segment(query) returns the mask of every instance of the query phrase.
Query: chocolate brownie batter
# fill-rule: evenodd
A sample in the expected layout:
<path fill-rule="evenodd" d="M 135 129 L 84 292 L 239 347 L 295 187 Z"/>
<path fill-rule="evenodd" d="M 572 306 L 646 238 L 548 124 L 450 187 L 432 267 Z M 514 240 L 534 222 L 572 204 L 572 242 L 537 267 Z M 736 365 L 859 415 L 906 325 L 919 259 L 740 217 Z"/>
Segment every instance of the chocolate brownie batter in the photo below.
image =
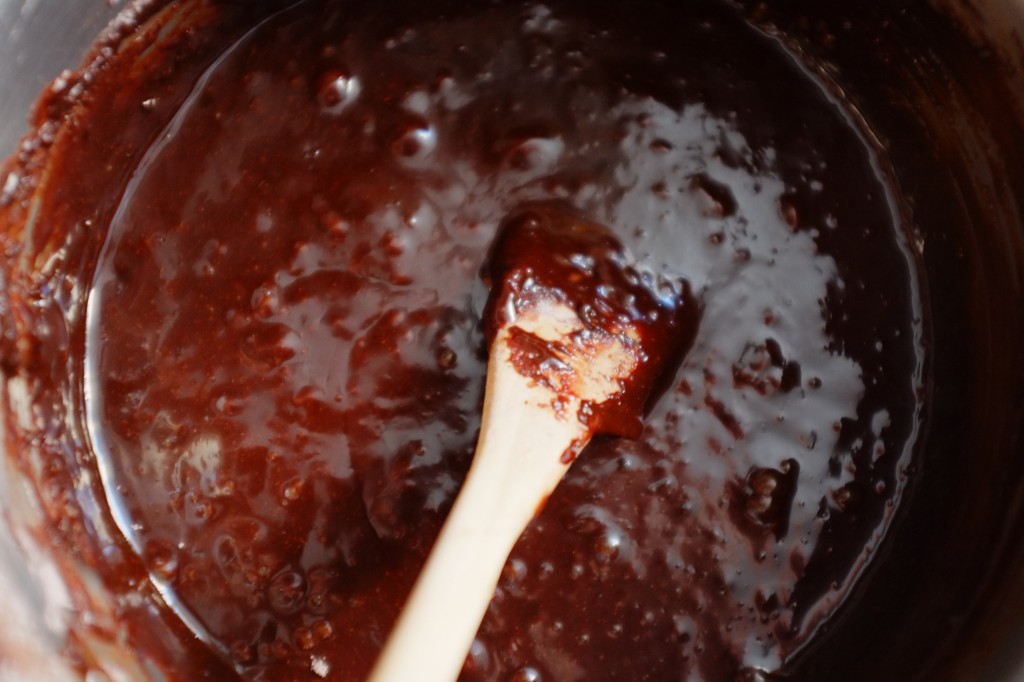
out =
<path fill-rule="evenodd" d="M 44 125 L 11 166 L 15 181 L 2 200 L 4 232 L 46 245 L 29 264 L 9 241 L 5 278 L 39 272 L 4 303 L 3 371 L 25 378 L 39 423 L 50 424 L 42 467 L 53 468 L 50 512 L 61 536 L 122 600 L 122 640 L 181 679 L 360 680 L 368 673 L 458 489 L 474 448 L 485 373 L 485 272 L 499 224 L 527 203 L 552 202 L 611 229 L 643 270 L 688 286 L 702 312 L 692 350 L 649 409 L 638 438 L 600 438 L 586 449 L 513 552 L 463 671 L 462 680 L 761 680 L 782 669 L 828 623 L 874 555 L 906 487 L 920 406 L 922 336 L 915 268 L 879 159 L 845 106 L 776 42 L 750 27 L 726 2 L 654 3 L 638 13 L 631 3 L 401 2 L 307 0 L 296 3 L 175 3 L 65 86 L 78 92 L 41 103 Z"/>

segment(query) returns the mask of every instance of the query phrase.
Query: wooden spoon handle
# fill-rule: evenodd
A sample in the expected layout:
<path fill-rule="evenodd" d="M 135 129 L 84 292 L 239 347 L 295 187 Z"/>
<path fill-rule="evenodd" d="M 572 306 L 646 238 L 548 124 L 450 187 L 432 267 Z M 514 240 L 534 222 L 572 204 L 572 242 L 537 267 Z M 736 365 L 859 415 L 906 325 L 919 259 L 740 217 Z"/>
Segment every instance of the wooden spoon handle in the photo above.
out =
<path fill-rule="evenodd" d="M 563 411 L 552 409 L 553 392 L 518 373 L 510 363 L 508 345 L 500 340 L 492 344 L 481 430 L 474 459 L 464 485 L 372 674 L 370 682 L 450 682 L 457 679 L 508 556 L 519 536 L 570 466 L 564 453 L 582 445 L 590 433 L 576 418 L 576 408 Z"/>

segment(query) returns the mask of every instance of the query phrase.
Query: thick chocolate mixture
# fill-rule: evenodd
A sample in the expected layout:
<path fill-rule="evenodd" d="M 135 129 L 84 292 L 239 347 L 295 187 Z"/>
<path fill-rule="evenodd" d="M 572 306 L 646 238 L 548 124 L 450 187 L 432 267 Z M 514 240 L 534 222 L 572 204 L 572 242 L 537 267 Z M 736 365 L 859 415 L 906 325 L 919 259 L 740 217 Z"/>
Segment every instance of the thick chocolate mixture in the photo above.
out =
<path fill-rule="evenodd" d="M 191 642 L 183 627 L 165 654 L 185 680 L 234 669 L 243 679 L 358 680 L 367 674 L 458 489 L 474 447 L 485 369 L 483 266 L 501 220 L 526 202 L 555 201 L 612 229 L 645 270 L 688 283 L 703 312 L 693 349 L 649 413 L 641 438 L 596 440 L 581 456 L 514 551 L 464 669 L 463 680 L 757 680 L 784 667 L 843 601 L 885 533 L 904 486 L 916 427 L 921 333 L 913 265 L 873 151 L 843 108 L 785 51 L 718 1 L 598 8 L 592 3 L 394 3 L 307 0 L 293 6 L 181 3 L 155 45 L 131 44 L 78 86 L 86 93 L 72 111 L 49 103 L 61 134 L 42 174 L 38 150 L 25 149 L 18 172 L 37 178 L 5 196 L 7 225 L 29 223 L 35 240 L 64 235 L 41 263 L 37 289 L 18 290 L 7 319 L 59 289 L 53 329 L 18 332 L 36 339 L 28 345 L 11 336 L 4 350 L 5 371 L 29 376 L 50 422 L 72 425 L 47 435 L 72 509 L 99 472 L 104 500 L 126 541 L 105 538 L 82 560 L 98 569 L 110 590 L 139 593 L 153 611 L 167 605 L 202 642 Z M 33 181 L 50 197 L 32 208 L 23 200 Z M 73 542 L 98 535 L 87 522 L 66 531 Z M 135 646 L 155 638 L 132 618 Z"/>

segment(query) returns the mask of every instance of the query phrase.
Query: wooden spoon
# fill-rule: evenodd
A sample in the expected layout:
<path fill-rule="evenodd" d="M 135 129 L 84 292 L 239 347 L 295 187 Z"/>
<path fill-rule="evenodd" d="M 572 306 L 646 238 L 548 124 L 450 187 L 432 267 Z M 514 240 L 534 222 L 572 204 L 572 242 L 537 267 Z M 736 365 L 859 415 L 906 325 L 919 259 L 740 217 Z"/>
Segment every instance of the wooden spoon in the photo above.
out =
<path fill-rule="evenodd" d="M 484 316 L 490 348 L 481 430 L 474 459 L 458 497 L 371 676 L 371 682 L 451 682 L 457 678 L 512 547 L 576 457 L 596 432 L 636 437 L 642 429 L 642 410 L 660 375 L 670 374 L 693 338 L 697 311 L 684 286 L 654 292 L 625 264 L 621 244 L 605 228 L 580 219 L 558 206 L 538 205 L 505 221 L 490 262 L 492 293 Z"/>

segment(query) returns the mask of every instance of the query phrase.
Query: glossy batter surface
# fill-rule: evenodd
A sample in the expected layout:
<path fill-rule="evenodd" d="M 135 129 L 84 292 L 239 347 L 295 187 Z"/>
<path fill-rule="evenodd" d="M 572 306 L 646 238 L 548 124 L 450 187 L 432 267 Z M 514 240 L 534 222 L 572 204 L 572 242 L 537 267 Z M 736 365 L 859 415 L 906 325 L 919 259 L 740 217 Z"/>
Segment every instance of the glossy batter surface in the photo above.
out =
<path fill-rule="evenodd" d="M 358 680 L 366 675 L 459 487 L 475 443 L 485 368 L 483 268 L 500 222 L 524 203 L 553 200 L 612 229 L 645 270 L 688 283 L 703 312 L 693 349 L 650 412 L 639 440 L 603 438 L 586 449 L 513 553 L 463 672 L 463 680 L 754 680 L 779 668 L 840 604 L 881 538 L 902 488 L 915 423 L 919 349 L 912 268 L 875 159 L 844 110 L 781 48 L 714 1 L 640 12 L 570 2 L 397 6 L 385 16 L 370 4 L 310 0 L 282 10 L 230 10 L 200 26 L 207 63 L 189 63 L 185 37 L 125 70 L 117 97 L 156 122 L 145 135 L 83 115 L 93 149 L 144 149 L 129 168 L 81 296 L 88 294 L 84 373 L 88 433 L 113 515 L 168 605 L 245 678 Z M 155 84 L 182 97 L 154 96 Z"/>

